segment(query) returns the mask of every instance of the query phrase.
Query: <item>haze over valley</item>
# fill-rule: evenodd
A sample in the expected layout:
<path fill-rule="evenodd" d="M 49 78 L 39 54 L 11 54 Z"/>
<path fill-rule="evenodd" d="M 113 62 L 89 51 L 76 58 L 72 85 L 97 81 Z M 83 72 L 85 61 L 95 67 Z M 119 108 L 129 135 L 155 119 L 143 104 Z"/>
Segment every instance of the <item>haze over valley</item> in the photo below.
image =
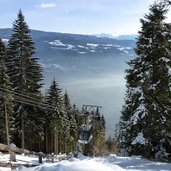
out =
<path fill-rule="evenodd" d="M 44 72 L 44 77 L 45 85 L 43 90 L 45 93 L 53 79 L 56 79 L 60 86 L 62 87 L 63 91 L 67 90 L 72 102 L 77 104 L 81 108 L 83 104 L 102 105 L 102 112 L 105 116 L 107 128 L 107 135 L 114 135 L 115 124 L 119 121 L 120 113 L 123 104 L 125 89 L 125 74 L 124 72 L 127 67 L 126 62 L 135 56 L 134 52 L 135 40 L 119 40 L 111 38 L 86 35 L 72 34 L 63 33 L 47 32 L 32 30 L 31 33 L 37 49 L 36 56 L 40 57 L 39 62 L 42 64 Z M 0 29 L 0 36 L 4 41 L 8 40 L 11 33 L 11 29 Z"/>

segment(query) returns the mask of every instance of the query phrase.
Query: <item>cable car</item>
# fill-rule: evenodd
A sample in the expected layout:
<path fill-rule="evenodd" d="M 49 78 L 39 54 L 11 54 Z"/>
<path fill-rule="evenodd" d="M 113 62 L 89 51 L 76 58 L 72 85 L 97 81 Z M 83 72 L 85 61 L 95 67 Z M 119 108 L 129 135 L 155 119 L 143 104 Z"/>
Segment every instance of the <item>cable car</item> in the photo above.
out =
<path fill-rule="evenodd" d="M 92 135 L 92 125 L 87 125 L 83 124 L 80 128 L 79 133 L 78 142 L 82 144 L 88 144 L 93 136 Z"/>

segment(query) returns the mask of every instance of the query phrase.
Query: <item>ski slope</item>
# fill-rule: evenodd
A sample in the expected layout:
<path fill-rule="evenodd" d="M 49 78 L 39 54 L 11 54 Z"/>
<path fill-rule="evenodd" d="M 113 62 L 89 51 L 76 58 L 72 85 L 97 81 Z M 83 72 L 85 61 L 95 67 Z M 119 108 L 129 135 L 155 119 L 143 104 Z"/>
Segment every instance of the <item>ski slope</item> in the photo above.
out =
<path fill-rule="evenodd" d="M 42 164 L 38 166 L 28 168 L 21 166 L 15 170 L 20 171 L 170 171 L 171 169 L 171 163 L 166 163 L 150 161 L 142 158 L 138 156 L 132 157 L 119 157 L 113 154 L 109 155 L 111 156 L 101 157 L 96 157 L 92 158 L 83 156 L 79 156 L 79 158 L 70 158 L 69 160 L 55 161 L 55 163 L 51 163 L 46 161 L 46 159 L 43 160 L 43 164 Z M 17 163 L 28 162 L 33 163 L 37 163 L 38 165 L 38 160 L 36 156 L 30 156 L 17 155 Z M 9 155 L 0 154 L 0 162 L 9 161 Z M 11 168 L 5 167 L 0 167 L 0 171 L 7 171 L 11 170 Z"/>

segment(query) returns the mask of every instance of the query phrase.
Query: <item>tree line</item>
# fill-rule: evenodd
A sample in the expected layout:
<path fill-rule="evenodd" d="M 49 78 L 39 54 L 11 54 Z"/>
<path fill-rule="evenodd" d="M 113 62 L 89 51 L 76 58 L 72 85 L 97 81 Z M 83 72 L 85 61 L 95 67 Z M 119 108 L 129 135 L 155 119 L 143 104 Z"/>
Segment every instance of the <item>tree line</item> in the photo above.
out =
<path fill-rule="evenodd" d="M 118 137 L 122 145 L 122 148 L 126 149 L 129 155 L 141 155 L 150 158 L 156 158 L 162 160 L 171 160 L 171 87 L 171 24 L 167 24 L 165 21 L 171 2 L 167 0 L 163 0 L 161 1 L 157 1 L 149 7 L 149 14 L 145 14 L 144 19 L 140 19 L 141 25 L 141 29 L 138 36 L 135 50 L 136 54 L 136 57 L 128 62 L 129 67 L 126 71 L 126 87 L 127 87 L 125 99 L 125 103 L 123 107 L 118 132 L 119 132 Z"/>
<path fill-rule="evenodd" d="M 43 67 L 38 63 L 39 58 L 36 57 L 36 51 L 35 44 L 32 39 L 29 28 L 26 22 L 23 14 L 20 9 L 17 15 L 17 19 L 13 22 L 12 33 L 8 42 L 4 43 L 0 38 L 0 123 L 0 143 L 8 144 L 13 143 L 22 148 L 37 151 L 42 151 L 46 153 L 50 153 L 54 152 L 55 154 L 73 151 L 77 142 L 78 136 L 78 131 L 82 123 L 82 119 L 79 116 L 81 112 L 76 105 L 72 105 L 67 91 L 63 94 L 58 82 L 54 79 L 51 84 L 46 94 L 42 94 L 41 89 L 43 86 Z M 98 139 L 103 142 L 105 138 L 105 124 L 104 117 L 101 121 L 97 121 L 95 125 L 96 128 L 94 133 L 97 140 L 95 144 L 99 148 L 101 148 L 101 144 L 98 145 Z"/>

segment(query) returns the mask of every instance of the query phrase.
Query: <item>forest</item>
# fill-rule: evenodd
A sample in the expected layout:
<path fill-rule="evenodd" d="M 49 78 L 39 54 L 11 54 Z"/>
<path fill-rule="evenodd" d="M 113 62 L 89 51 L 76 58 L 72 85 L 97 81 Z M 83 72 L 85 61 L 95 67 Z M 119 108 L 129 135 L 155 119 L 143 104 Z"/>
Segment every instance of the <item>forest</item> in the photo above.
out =
<path fill-rule="evenodd" d="M 80 115 L 82 111 L 76 105 L 71 103 L 67 90 L 63 91 L 55 78 L 51 82 L 50 86 L 47 92 L 43 94 L 42 91 L 44 84 L 43 68 L 39 62 L 39 59 L 36 55 L 36 48 L 31 35 L 29 27 L 21 10 L 19 10 L 17 17 L 12 26 L 12 33 L 8 42 L 4 42 L 0 38 L 0 123 L 0 130 L 1 134 L 0 139 L 0 143 L 10 145 L 8 144 L 14 143 L 17 147 L 34 151 L 41 151 L 47 154 L 54 153 L 56 154 L 61 153 L 68 153 L 74 150 L 78 141 L 78 134 L 80 127 L 84 122 Z M 94 145 L 98 151 L 105 143 L 105 120 L 101 113 L 101 119 L 93 121 L 94 129 L 93 133 L 94 139 Z"/>

